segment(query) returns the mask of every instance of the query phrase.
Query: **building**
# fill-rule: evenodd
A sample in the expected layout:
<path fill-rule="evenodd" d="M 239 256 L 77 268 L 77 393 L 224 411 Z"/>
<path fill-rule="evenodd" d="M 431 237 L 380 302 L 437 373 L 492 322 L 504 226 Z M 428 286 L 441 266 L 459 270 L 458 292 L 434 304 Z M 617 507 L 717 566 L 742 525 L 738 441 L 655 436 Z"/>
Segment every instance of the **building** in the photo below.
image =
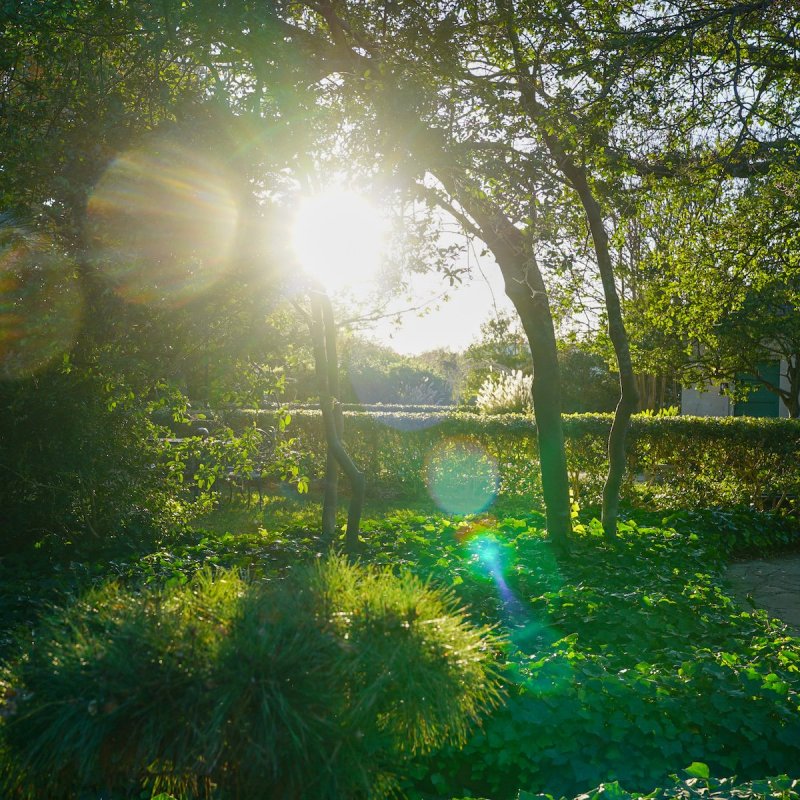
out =
<path fill-rule="evenodd" d="M 781 398 L 751 377 L 737 376 L 738 381 L 748 383 L 756 387 L 748 395 L 745 401 L 735 401 L 725 393 L 726 384 L 715 385 L 709 384 L 706 388 L 684 387 L 681 392 L 681 413 L 685 415 L 700 416 L 740 416 L 763 417 L 789 417 L 789 411 Z M 761 365 L 758 372 L 769 382 L 788 390 L 787 363 L 784 359 Z"/>

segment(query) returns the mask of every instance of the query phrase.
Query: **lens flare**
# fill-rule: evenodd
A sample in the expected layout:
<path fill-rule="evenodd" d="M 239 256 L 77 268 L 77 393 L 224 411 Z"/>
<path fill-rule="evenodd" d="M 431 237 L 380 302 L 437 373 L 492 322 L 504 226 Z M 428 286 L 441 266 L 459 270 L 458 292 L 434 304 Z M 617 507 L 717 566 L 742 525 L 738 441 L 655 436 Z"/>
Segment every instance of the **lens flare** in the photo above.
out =
<path fill-rule="evenodd" d="M 223 278 L 229 264 L 238 222 L 238 210 L 222 169 L 203 154 L 194 152 L 169 139 L 154 137 L 146 148 L 131 151 L 113 161 L 97 185 L 88 203 L 88 229 L 92 258 L 119 295 L 129 301 L 171 308 L 179 307 L 207 291 Z"/>
<path fill-rule="evenodd" d="M 539 558 L 535 560 L 533 568 L 517 563 L 515 546 L 507 540 L 502 528 L 488 518 L 468 521 L 461 528 L 458 537 L 468 556 L 471 571 L 478 576 L 491 579 L 495 587 L 499 601 L 498 612 L 505 632 L 513 646 L 525 653 L 537 653 L 548 648 L 561 637 L 561 633 L 551 623 L 545 610 L 525 601 L 509 583 L 516 584 L 518 580 L 512 580 L 517 574 L 518 568 L 535 574 L 536 591 L 546 591 L 562 583 L 557 563 L 547 547 L 537 548 Z M 529 585 L 530 574 L 522 585 Z"/>
<path fill-rule="evenodd" d="M 83 303 L 73 265 L 58 253 L 55 246 L 23 229 L 12 225 L 4 225 L 0 231 L 0 378 L 17 379 L 28 377 L 43 369 L 71 348 L 75 340 L 80 322 Z"/>
<path fill-rule="evenodd" d="M 462 515 L 479 513 L 487 508 L 496 497 L 499 481 L 499 472 L 496 460 L 479 444 L 465 439 L 445 439 L 437 451 L 429 455 L 426 464 L 425 476 L 429 493 L 440 508 L 447 513 Z"/>

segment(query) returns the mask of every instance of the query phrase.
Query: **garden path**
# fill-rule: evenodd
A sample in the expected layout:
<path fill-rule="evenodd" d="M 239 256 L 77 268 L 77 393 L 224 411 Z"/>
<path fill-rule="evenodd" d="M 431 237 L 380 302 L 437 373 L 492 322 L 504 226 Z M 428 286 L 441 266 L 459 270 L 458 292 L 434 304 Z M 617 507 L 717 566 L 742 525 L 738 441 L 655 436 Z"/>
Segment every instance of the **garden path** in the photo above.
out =
<path fill-rule="evenodd" d="M 787 624 L 794 635 L 800 636 L 800 555 L 795 554 L 771 559 L 758 559 L 731 564 L 726 575 L 735 596 L 746 608 L 751 604 L 747 599 L 749 595 L 756 608 L 765 609 L 772 616 L 779 618 Z"/>

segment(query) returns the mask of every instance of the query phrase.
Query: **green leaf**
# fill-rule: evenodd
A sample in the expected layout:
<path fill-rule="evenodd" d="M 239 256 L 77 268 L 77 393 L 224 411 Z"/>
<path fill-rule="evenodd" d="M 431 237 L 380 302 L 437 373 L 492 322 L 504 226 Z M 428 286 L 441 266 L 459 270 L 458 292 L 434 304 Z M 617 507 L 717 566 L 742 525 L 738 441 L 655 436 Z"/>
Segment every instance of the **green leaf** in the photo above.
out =
<path fill-rule="evenodd" d="M 692 777 L 700 778 L 706 780 L 710 779 L 710 771 L 707 764 L 700 762 L 693 762 L 690 766 L 685 769 L 686 774 Z"/>

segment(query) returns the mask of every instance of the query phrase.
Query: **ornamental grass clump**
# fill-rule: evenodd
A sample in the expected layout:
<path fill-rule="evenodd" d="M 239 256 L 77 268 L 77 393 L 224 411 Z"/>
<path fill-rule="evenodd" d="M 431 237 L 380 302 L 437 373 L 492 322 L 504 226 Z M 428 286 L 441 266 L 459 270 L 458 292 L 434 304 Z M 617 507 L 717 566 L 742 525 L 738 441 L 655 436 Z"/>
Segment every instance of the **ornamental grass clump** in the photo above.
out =
<path fill-rule="evenodd" d="M 232 573 L 200 574 L 186 586 L 138 594 L 112 583 L 46 618 L 18 659 L 4 670 L 0 756 L 2 797 L 67 799 L 89 796 L 141 797 L 142 785 L 153 794 L 166 791 L 177 798 L 351 798 L 388 796 L 410 758 L 448 743 L 462 743 L 471 724 L 500 700 L 500 683 L 493 656 L 498 640 L 489 629 L 470 624 L 451 596 L 410 577 L 372 570 L 334 558 L 278 582 L 249 582 Z"/>
<path fill-rule="evenodd" d="M 525 375 L 521 370 L 513 370 L 509 372 L 494 374 L 488 377 L 480 387 L 476 400 L 476 404 L 480 412 L 486 414 L 498 414 L 520 412 L 529 413 L 532 408 L 532 376 Z"/>

